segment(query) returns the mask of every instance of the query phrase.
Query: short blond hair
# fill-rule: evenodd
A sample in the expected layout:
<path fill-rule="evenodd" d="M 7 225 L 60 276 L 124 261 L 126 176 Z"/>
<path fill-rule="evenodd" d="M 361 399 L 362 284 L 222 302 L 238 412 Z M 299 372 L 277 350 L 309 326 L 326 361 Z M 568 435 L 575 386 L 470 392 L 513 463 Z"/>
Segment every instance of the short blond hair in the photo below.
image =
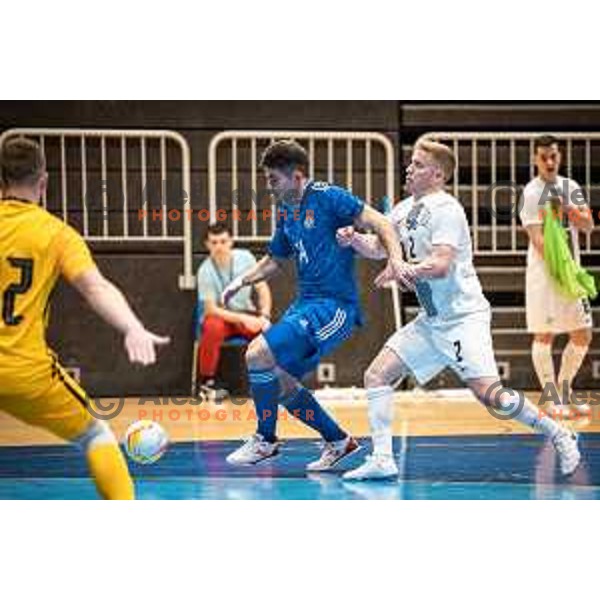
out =
<path fill-rule="evenodd" d="M 434 160 L 440 167 L 444 174 L 445 182 L 449 181 L 453 176 L 456 164 L 456 157 L 451 148 L 441 143 L 428 138 L 421 138 L 415 143 L 415 148 L 423 151 L 431 155 Z"/>

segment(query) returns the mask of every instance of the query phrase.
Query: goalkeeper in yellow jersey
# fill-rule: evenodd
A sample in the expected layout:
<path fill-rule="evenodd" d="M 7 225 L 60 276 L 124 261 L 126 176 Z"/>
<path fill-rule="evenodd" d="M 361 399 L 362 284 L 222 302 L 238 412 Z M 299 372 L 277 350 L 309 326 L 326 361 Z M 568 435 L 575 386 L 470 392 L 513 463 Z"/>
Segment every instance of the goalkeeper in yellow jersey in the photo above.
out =
<path fill-rule="evenodd" d="M 89 399 L 83 389 L 63 369 L 45 341 L 45 315 L 50 294 L 61 275 L 81 293 L 92 309 L 123 334 L 126 351 L 131 362 L 149 365 L 156 361 L 156 346 L 167 344 L 170 339 L 152 334 L 138 320 L 120 291 L 99 272 L 86 244 L 75 230 L 40 207 L 38 202 L 45 192 L 48 178 L 43 153 L 35 142 L 20 137 L 5 142 L 0 151 L 0 176 L 2 187 L 2 199 L 0 203 L 0 310 L 0 410 L 5 412 L 30 425 L 43 428 L 81 447 L 86 456 L 91 475 L 101 496 L 108 499 L 133 499 L 134 490 L 127 466 L 116 439 L 107 423 L 93 418 L 87 408 Z"/>

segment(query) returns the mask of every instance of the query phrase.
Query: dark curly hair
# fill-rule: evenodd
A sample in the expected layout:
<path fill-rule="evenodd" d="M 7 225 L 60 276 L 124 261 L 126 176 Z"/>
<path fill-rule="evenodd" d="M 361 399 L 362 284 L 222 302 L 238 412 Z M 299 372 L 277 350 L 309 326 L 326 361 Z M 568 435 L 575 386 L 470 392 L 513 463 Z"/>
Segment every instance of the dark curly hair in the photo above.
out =
<path fill-rule="evenodd" d="M 231 232 L 227 224 L 223 223 L 212 223 L 207 229 L 206 233 L 205 238 L 208 239 L 209 235 L 219 235 L 225 233 L 231 235 Z"/>
<path fill-rule="evenodd" d="M 537 152 L 538 148 L 544 148 L 549 147 L 555 144 L 558 145 L 560 140 L 554 136 L 550 135 L 542 135 L 534 139 L 534 152 Z"/>
<path fill-rule="evenodd" d="M 281 140 L 273 143 L 265 150 L 261 158 L 260 167 L 288 171 L 292 171 L 296 169 L 300 170 L 304 175 L 308 175 L 309 165 L 309 160 L 308 155 L 304 147 L 292 140 Z"/>

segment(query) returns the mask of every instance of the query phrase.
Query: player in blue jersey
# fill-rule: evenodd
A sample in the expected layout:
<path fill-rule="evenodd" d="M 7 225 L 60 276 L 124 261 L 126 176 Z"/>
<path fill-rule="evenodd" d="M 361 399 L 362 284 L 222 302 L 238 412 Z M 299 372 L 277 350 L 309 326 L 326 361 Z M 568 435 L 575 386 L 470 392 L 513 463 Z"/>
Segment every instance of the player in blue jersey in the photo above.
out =
<path fill-rule="evenodd" d="M 311 471 L 326 471 L 359 448 L 358 443 L 334 421 L 318 403 L 313 394 L 298 382 L 304 375 L 315 369 L 321 359 L 350 337 L 354 328 L 362 321 L 354 272 L 355 250 L 337 245 L 336 232 L 339 227 L 354 225 L 374 231 L 388 252 L 387 272 L 400 279 L 408 266 L 402 259 L 401 249 L 392 227 L 385 217 L 346 190 L 326 183 L 308 180 L 308 156 L 303 147 L 293 141 L 278 141 L 267 147 L 261 161 L 269 187 L 277 201 L 276 231 L 268 247 L 268 255 L 247 273 L 235 279 L 223 292 L 222 301 L 224 305 L 243 287 L 269 278 L 279 271 L 282 260 L 294 259 L 298 282 L 297 298 L 275 325 L 265 327 L 262 334 L 251 342 L 246 353 L 250 385 L 257 415 L 257 432 L 226 458 L 229 463 L 239 465 L 255 464 L 278 454 L 280 445 L 276 435 L 278 408 L 281 404 L 292 414 L 321 435 L 325 441 L 322 457 L 306 466 Z"/>

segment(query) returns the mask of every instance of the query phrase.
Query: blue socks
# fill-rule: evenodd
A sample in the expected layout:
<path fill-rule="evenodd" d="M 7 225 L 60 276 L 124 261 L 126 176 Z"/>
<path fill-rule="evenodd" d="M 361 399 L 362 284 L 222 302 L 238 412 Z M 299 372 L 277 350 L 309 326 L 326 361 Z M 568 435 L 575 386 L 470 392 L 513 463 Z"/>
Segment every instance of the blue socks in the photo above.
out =
<path fill-rule="evenodd" d="M 258 424 L 257 431 L 267 442 L 272 443 L 276 441 L 276 429 L 278 413 L 278 403 L 280 392 L 279 382 L 273 370 L 249 370 L 249 381 L 257 415 Z M 308 389 L 302 387 L 297 389 L 288 401 L 284 403 L 286 410 L 305 424 L 315 430 L 328 442 L 342 441 L 347 435 L 332 418 L 319 404 L 314 396 Z"/>
<path fill-rule="evenodd" d="M 278 379 L 272 370 L 250 370 L 248 374 L 252 394 L 256 409 L 258 423 L 257 432 L 262 435 L 267 442 L 272 443 L 276 441 L 276 427 L 277 421 L 278 401 L 280 390 Z"/>
<path fill-rule="evenodd" d="M 308 389 L 301 386 L 284 405 L 289 412 L 308 426 L 320 433 L 323 438 L 328 442 L 340 441 L 346 438 L 347 434 L 342 430 L 332 418 L 319 404 L 314 396 Z"/>

